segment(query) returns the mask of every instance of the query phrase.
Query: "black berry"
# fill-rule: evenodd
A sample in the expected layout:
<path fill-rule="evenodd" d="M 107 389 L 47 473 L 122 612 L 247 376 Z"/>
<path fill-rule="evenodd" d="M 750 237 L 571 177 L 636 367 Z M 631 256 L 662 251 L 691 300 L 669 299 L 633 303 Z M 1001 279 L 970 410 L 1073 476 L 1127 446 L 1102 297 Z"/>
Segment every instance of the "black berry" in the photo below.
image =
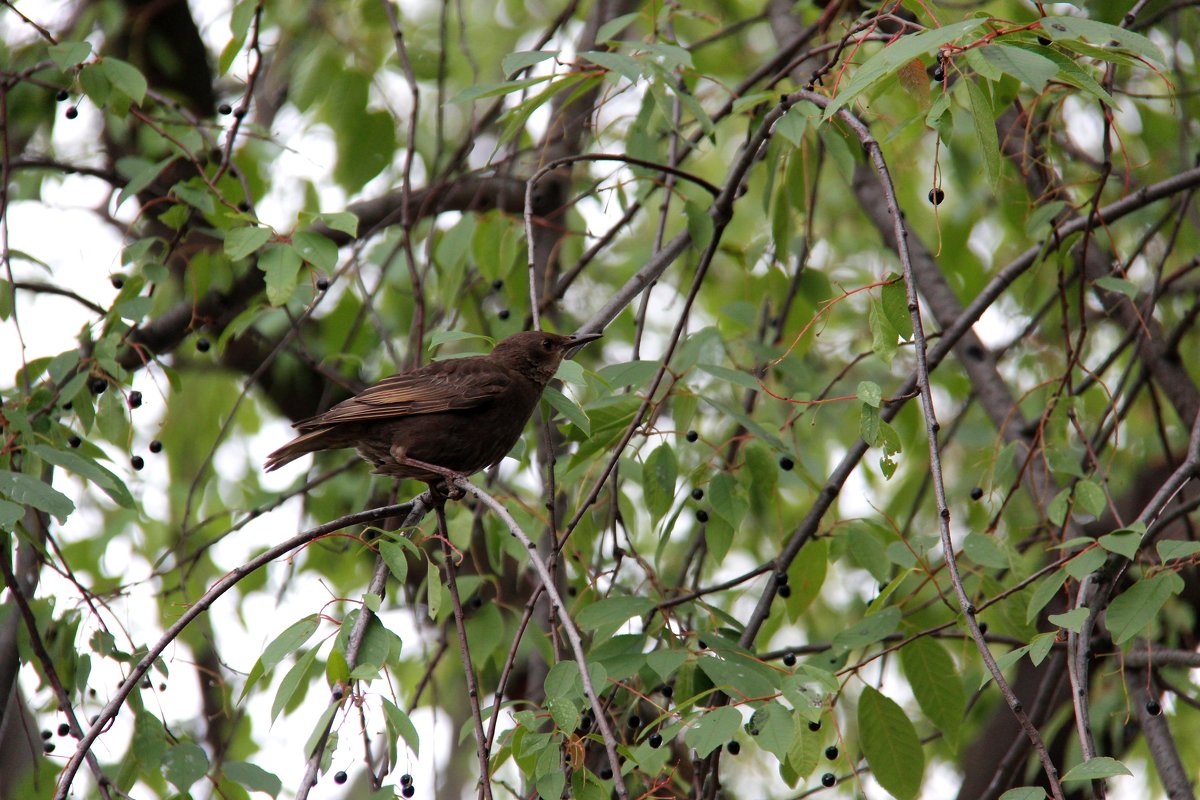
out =
<path fill-rule="evenodd" d="M 197 339 L 196 343 L 196 347 L 199 352 L 204 353 L 209 351 L 211 344 L 208 339 L 202 337 Z"/>
<path fill-rule="evenodd" d="M 73 402 L 69 401 L 62 406 L 64 411 L 71 411 L 73 408 Z"/>
<path fill-rule="evenodd" d="M 821 721 L 810 721 L 808 724 L 810 731 L 815 732 L 819 731 L 821 728 Z"/>
<path fill-rule="evenodd" d="M 670 699 L 673 695 L 673 687 L 667 685 L 662 687 L 661 692 L 664 698 Z"/>
<path fill-rule="evenodd" d="M 836 783 L 836 776 L 832 773 L 824 773 L 821 778 L 822 785 L 826 787 L 833 787 Z"/>
<path fill-rule="evenodd" d="M 152 440 L 149 444 L 149 452 L 156 454 L 161 452 L 163 448 L 161 441 L 157 440 Z"/>
<path fill-rule="evenodd" d="M 789 598 L 791 594 L 791 587 L 786 584 L 779 587 L 777 591 L 778 595 L 782 598 L 785 599 Z"/>
<path fill-rule="evenodd" d="M 641 721 L 639 716 L 635 714 L 629 716 L 627 723 L 628 727 L 632 729 L 636 729 L 641 727 Z"/>
<path fill-rule="evenodd" d="M 480 596 L 476 595 L 469 600 L 470 607 L 474 609 L 478 609 L 482 607 L 483 603 L 483 600 Z"/>
<path fill-rule="evenodd" d="M 130 462 L 133 469 L 139 471 L 143 469 L 144 465 L 144 459 L 140 456 L 136 455 L 131 458 Z"/>
<path fill-rule="evenodd" d="M 705 523 L 710 519 L 708 514 L 705 510 L 701 509 L 696 512 L 696 518 L 701 524 Z"/>
<path fill-rule="evenodd" d="M 603 780 L 608 780 L 613 777 L 613 773 L 611 767 L 605 767 L 600 770 L 599 777 Z"/>
<path fill-rule="evenodd" d="M 404 798 L 411 798 L 415 793 L 415 788 L 412 784 L 402 787 L 401 793 Z"/>
<path fill-rule="evenodd" d="M 688 442 L 696 442 L 698 439 L 698 433 L 694 430 L 688 430 L 685 437 Z"/>
<path fill-rule="evenodd" d="M 704 496 L 704 490 L 700 488 L 694 488 L 691 493 L 692 498 L 697 501 L 702 500 Z"/>
<path fill-rule="evenodd" d="M 791 667 L 795 665 L 797 660 L 794 653 L 786 653 L 782 659 L 783 664 L 788 667 Z"/>
<path fill-rule="evenodd" d="M 778 571 L 772 574 L 777 585 L 782 586 L 787 585 L 789 582 L 788 574 L 784 571 Z"/>
<path fill-rule="evenodd" d="M 72 448 L 78 448 L 81 444 L 81 440 L 79 436 L 72 435 L 68 440 L 68 445 Z"/>
<path fill-rule="evenodd" d="M 135 390 L 129 393 L 128 404 L 131 409 L 135 409 L 141 406 L 143 401 L 143 397 L 140 391 Z"/>
<path fill-rule="evenodd" d="M 790 458 L 785 456 L 780 458 L 779 463 L 780 468 L 785 471 L 789 471 L 793 469 L 794 465 L 794 461 Z"/>
<path fill-rule="evenodd" d="M 247 110 L 244 106 L 236 109 L 233 113 L 236 119 L 240 119 L 244 118 L 247 114 Z"/>
<path fill-rule="evenodd" d="M 316 283 L 316 286 L 319 291 L 325 291 L 329 288 L 330 284 L 328 278 L 319 278 Z"/>
<path fill-rule="evenodd" d="M 45 742 L 43 746 L 44 753 L 52 753 L 56 748 L 55 743 L 51 742 Z"/>
<path fill-rule="evenodd" d="M 732 740 L 727 744 L 726 749 L 729 754 L 735 756 L 739 754 L 741 749 L 740 743 L 736 740 Z"/>
<path fill-rule="evenodd" d="M 972 489 L 970 493 L 970 498 L 975 501 L 979 500 L 983 497 L 984 493 L 981 487 L 976 486 Z"/>
<path fill-rule="evenodd" d="M 58 736 L 63 737 L 68 735 L 70 731 L 70 726 L 66 723 L 61 723 L 58 727 L 57 732 Z"/>
<path fill-rule="evenodd" d="M 576 733 L 585 733 L 590 730 L 593 721 L 589 713 L 581 715 L 579 726 Z"/>
<path fill-rule="evenodd" d="M 988 624 L 985 622 L 981 622 L 979 625 L 980 632 L 982 635 L 986 635 L 988 631 Z"/>
<path fill-rule="evenodd" d="M 698 645 L 700 649 L 705 650 L 708 646 L 704 639 L 699 639 L 698 641 Z"/>
<path fill-rule="evenodd" d="M 144 678 L 140 685 L 141 689 L 148 690 L 152 688 L 152 681 L 148 678 Z"/>
<path fill-rule="evenodd" d="M 413 779 L 411 774 L 406 773 L 401 776 L 400 780 L 401 786 L 407 786 L 413 784 Z"/>
<path fill-rule="evenodd" d="M 114 289 L 119 290 L 123 288 L 124 284 L 124 280 L 122 276 L 117 275 L 110 277 L 110 282 Z"/>
<path fill-rule="evenodd" d="M 1147 702 L 1145 707 L 1147 712 L 1152 716 L 1158 716 L 1162 711 L 1161 705 L 1156 700 L 1151 700 Z"/>
<path fill-rule="evenodd" d="M 649 736 L 647 741 L 649 746 L 653 749 L 656 749 L 661 746 L 663 740 L 661 734 L 658 733 L 654 733 Z"/>
<path fill-rule="evenodd" d="M 504 281 L 501 279 L 495 279 L 491 285 L 493 290 L 498 291 L 504 288 Z"/>
<path fill-rule="evenodd" d="M 827 759 L 831 760 L 835 760 L 838 758 L 839 752 L 837 747 L 833 745 L 826 747 L 824 752 Z"/>
<path fill-rule="evenodd" d="M 931 74 L 933 80 L 940 83 L 945 79 L 945 71 L 941 64 L 938 64 L 932 69 Z"/>
<path fill-rule="evenodd" d="M 509 319 L 510 315 L 509 309 L 500 309 L 497 313 L 498 318 L 503 321 Z"/>
<path fill-rule="evenodd" d="M 928 195 L 928 199 L 931 204 L 936 206 L 941 204 L 945 198 L 945 192 L 940 188 L 934 188 L 929 191 Z"/>
<path fill-rule="evenodd" d="M 58 91 L 55 96 L 56 102 L 61 102 L 65 101 L 69 98 L 69 94 L 67 90 L 63 89 Z"/>
<path fill-rule="evenodd" d="M 89 386 L 92 393 L 98 395 L 104 392 L 108 384 L 104 378 L 96 377 L 91 379 Z"/>
<path fill-rule="evenodd" d="M 74 119 L 78 117 L 78 110 L 76 106 L 71 106 L 66 109 L 65 116 L 68 119 Z"/>
<path fill-rule="evenodd" d="M 346 771 L 338 771 L 334 776 L 334 782 L 337 784 L 344 784 L 347 780 L 348 777 Z"/>
<path fill-rule="evenodd" d="M 47 729 L 41 730 L 41 738 L 44 740 L 49 740 L 53 735 L 51 731 Z"/>
<path fill-rule="evenodd" d="M 232 113 L 232 106 L 228 103 L 223 103 L 218 106 L 218 113 L 222 115 L 228 115 Z"/>

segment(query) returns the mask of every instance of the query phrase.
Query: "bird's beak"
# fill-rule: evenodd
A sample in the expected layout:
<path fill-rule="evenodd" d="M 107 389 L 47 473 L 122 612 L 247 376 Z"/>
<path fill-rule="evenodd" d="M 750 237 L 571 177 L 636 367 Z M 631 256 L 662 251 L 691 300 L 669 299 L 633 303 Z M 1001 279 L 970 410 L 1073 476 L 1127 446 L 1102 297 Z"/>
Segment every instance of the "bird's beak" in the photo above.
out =
<path fill-rule="evenodd" d="M 569 359 L 574 357 L 583 346 L 602 337 L 602 333 L 599 332 L 595 333 L 587 333 L 575 334 L 571 336 L 569 341 L 564 347 L 564 357 Z"/>

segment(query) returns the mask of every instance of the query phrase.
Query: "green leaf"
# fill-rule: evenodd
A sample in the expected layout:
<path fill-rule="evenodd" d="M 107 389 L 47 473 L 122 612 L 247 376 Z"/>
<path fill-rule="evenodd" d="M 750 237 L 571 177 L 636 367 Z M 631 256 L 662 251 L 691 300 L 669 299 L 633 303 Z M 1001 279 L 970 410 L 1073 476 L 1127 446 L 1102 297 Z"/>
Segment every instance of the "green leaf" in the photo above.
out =
<path fill-rule="evenodd" d="M 293 247 L 297 254 L 305 261 L 320 269 L 331 272 L 336 269 L 338 258 L 338 248 L 331 240 L 321 234 L 309 232 L 303 232 L 293 235 Z"/>
<path fill-rule="evenodd" d="M 855 73 L 826 108 L 824 118 L 829 119 L 843 106 L 855 99 L 879 82 L 916 58 L 932 55 L 945 45 L 967 35 L 983 25 L 984 19 L 976 18 L 910 35 L 903 36 L 884 46 L 882 50 L 867 60 Z"/>
<path fill-rule="evenodd" d="M 959 83 L 966 86 L 972 112 L 979 154 L 985 164 L 988 181 L 991 187 L 995 189 L 1000 173 L 1000 151 L 995 122 L 994 110 L 985 93 L 976 81 L 965 79 Z"/>
<path fill-rule="evenodd" d="M 402 545 L 395 542 L 383 540 L 378 543 L 378 551 L 398 583 L 402 584 L 406 581 L 408 573 L 408 561 L 405 549 Z"/>
<path fill-rule="evenodd" d="M 389 700 L 384 697 L 383 706 L 390 735 L 394 737 L 400 737 L 414 754 L 419 756 L 419 736 L 409 716 L 401 709 Z"/>
<path fill-rule="evenodd" d="M 224 763 L 222 770 L 227 778 L 239 784 L 248 790 L 266 793 L 273 797 L 277 796 L 281 790 L 282 786 L 281 780 L 275 775 L 251 763 L 242 761 L 230 761 Z"/>
<path fill-rule="evenodd" d="M 622 53 L 594 51 L 584 51 L 580 56 L 608 71 L 624 77 L 632 83 L 637 83 L 648 68 L 634 58 Z"/>
<path fill-rule="evenodd" d="M 47 48 L 51 59 L 61 72 L 65 72 L 70 68 L 83 62 L 92 53 L 92 45 L 84 40 L 77 42 L 62 42 L 52 45 Z"/>
<path fill-rule="evenodd" d="M 867 684 L 859 698 L 858 725 L 863 753 L 875 777 L 883 788 L 899 800 L 910 800 L 916 797 L 920 789 L 924 770 L 924 754 L 916 731 L 904 710 L 897 703 Z"/>
<path fill-rule="evenodd" d="M 1100 780 L 1121 775 L 1132 776 L 1132 772 L 1119 761 L 1110 757 L 1095 757 L 1075 766 L 1062 776 L 1062 782 L 1075 781 L 1087 781 Z"/>
<path fill-rule="evenodd" d="M 832 642 L 835 648 L 854 650 L 880 641 L 897 630 L 901 620 L 901 612 L 899 608 L 892 606 L 870 615 L 836 633 Z"/>
<path fill-rule="evenodd" d="M 252 225 L 235 228 L 228 231 L 225 236 L 224 247 L 225 254 L 232 260 L 237 260 L 247 257 L 265 245 L 271 237 L 272 233 L 270 229 Z"/>
<path fill-rule="evenodd" d="M 99 63 L 112 86 L 124 94 L 133 102 L 137 104 L 142 104 L 148 88 L 147 80 L 138 69 L 131 64 L 111 56 L 106 56 Z"/>
<path fill-rule="evenodd" d="M 958 679 L 958 670 L 953 660 L 942 645 L 934 639 L 926 637 L 913 640 L 900 650 L 900 659 L 918 703 L 935 728 L 943 733 L 952 746 L 957 746 L 960 727 L 965 714 L 966 699 L 962 681 Z"/>
<path fill-rule="evenodd" d="M 274 698 L 271 711 L 271 718 L 272 722 L 277 718 L 280 712 L 286 708 L 299 689 L 306 686 L 308 673 L 314 665 L 318 651 L 317 648 L 312 648 L 297 660 L 281 681 Z"/>
<path fill-rule="evenodd" d="M 559 54 L 560 50 L 538 50 L 536 51 L 518 51 L 510 53 L 503 58 L 501 64 L 502 72 L 506 75 L 512 75 L 529 67 L 550 59 L 556 58 Z"/>
<path fill-rule="evenodd" d="M 772 700 L 757 709 L 746 726 L 747 731 L 759 746 L 773 754 L 782 761 L 786 760 L 797 737 L 803 735 L 797 728 L 792 714 L 779 703 Z"/>
<path fill-rule="evenodd" d="M 973 561 L 981 566 L 999 569 L 1006 569 L 1011 566 L 1008 555 L 1003 547 L 991 536 L 973 531 L 967 535 L 963 543 L 964 553 Z"/>
<path fill-rule="evenodd" d="M 340 707 L 339 703 L 334 702 L 327 707 L 315 724 L 305 745 L 304 752 L 304 756 L 306 759 L 312 756 L 321 742 L 326 730 L 330 724 L 333 717 Z M 385 709 L 388 701 L 384 699 Z"/>
<path fill-rule="evenodd" d="M 1053 61 L 1041 55 L 1019 48 L 1001 44 L 993 44 L 981 49 L 982 55 L 1005 74 L 1010 75 L 1039 94 L 1044 88 L 1046 83 L 1058 74 L 1058 67 Z"/>
<path fill-rule="evenodd" d="M 870 381 L 861 381 L 857 387 L 857 397 L 865 404 L 877 409 L 881 407 L 882 401 L 882 391 L 880 387 L 877 383 Z"/>
<path fill-rule="evenodd" d="M 72 501 L 46 483 L 32 476 L 0 469 L 0 494 L 19 505 L 28 505 L 53 516 L 62 524 L 76 508 Z"/>
<path fill-rule="evenodd" d="M 204 750 L 196 744 L 189 742 L 182 742 L 169 748 L 166 753 L 163 764 L 166 779 L 182 792 L 186 793 L 191 786 L 204 777 L 208 770 L 209 764 L 207 756 Z"/>
<path fill-rule="evenodd" d="M 238 702 L 245 698 L 250 689 L 258 679 L 278 665 L 283 659 L 303 645 L 316 631 L 320 622 L 319 617 L 314 614 L 303 618 L 290 626 L 277 636 L 265 649 L 251 671 Z"/>
<path fill-rule="evenodd" d="M 1066 572 L 1073 578 L 1082 579 L 1100 567 L 1106 560 L 1105 552 L 1101 548 L 1093 547 L 1079 554 L 1065 565 Z"/>
<path fill-rule="evenodd" d="M 644 614 L 654 607 L 654 602 L 648 598 L 637 596 L 613 596 L 598 601 L 580 611 L 576 617 L 576 622 L 580 628 L 586 630 L 615 629 L 620 627 L 633 617 Z"/>
<path fill-rule="evenodd" d="M 1077 506 L 1086 513 L 1096 517 L 1102 515 L 1106 507 L 1106 499 L 1103 489 L 1093 481 L 1087 480 L 1079 480 L 1074 487 L 1074 495 Z"/>
<path fill-rule="evenodd" d="M 353 237 L 357 236 L 358 220 L 357 216 L 353 212 L 345 211 L 341 212 L 320 213 L 317 218 L 323 222 L 332 230 L 338 231 Z"/>
<path fill-rule="evenodd" d="M 512 93 L 553 79 L 554 76 L 543 76 L 539 77 L 489 84 L 481 84 L 469 87 L 455 95 L 449 102 L 453 104 L 467 103 L 480 99 Z"/>
<path fill-rule="evenodd" d="M 1200 542 L 1172 540 L 1161 540 L 1156 543 L 1156 549 L 1161 560 L 1165 563 L 1172 560 L 1189 558 L 1200 553 Z"/>
<path fill-rule="evenodd" d="M 596 43 L 601 43 L 608 42 L 621 33 L 641 16 L 639 12 L 631 12 L 613 18 L 604 23 L 597 31 L 595 38 Z"/>
<path fill-rule="evenodd" d="M 999 800 L 1045 800 L 1049 797 L 1044 790 L 1038 787 L 1018 787 L 1005 792 L 1000 796 Z"/>
<path fill-rule="evenodd" d="M 1131 561 L 1136 555 L 1143 539 L 1143 531 L 1127 529 L 1120 529 L 1104 535 L 1098 539 L 1098 543 L 1106 550 L 1123 556 Z"/>
<path fill-rule="evenodd" d="M 1156 63 L 1161 66 L 1165 64 L 1166 60 L 1161 50 L 1149 39 L 1142 35 L 1121 27 L 1083 17 L 1049 16 L 1041 19 L 1041 28 L 1049 38 L 1055 41 L 1072 40 L 1081 40 L 1100 47 L 1112 47 L 1111 43 L 1115 43 L 1115 48 Z"/>
<path fill-rule="evenodd" d="M 267 300 L 273 306 L 281 306 L 289 301 L 299 282 L 299 272 L 303 262 L 300 256 L 291 246 L 275 244 L 267 247 L 257 261 L 257 267 L 264 272 Z"/>
<path fill-rule="evenodd" d="M 1139 581 L 1112 601 L 1107 612 L 1106 623 L 1113 636 L 1114 644 L 1121 645 L 1150 625 L 1168 599 L 1183 590 L 1183 581 L 1176 573 L 1167 572 Z"/>
<path fill-rule="evenodd" d="M 881 428 L 881 421 L 878 409 L 867 403 L 862 403 L 860 409 L 860 418 L 859 433 L 865 443 L 873 448 L 879 446 L 883 443 Z"/>
<path fill-rule="evenodd" d="M 1039 615 L 1042 609 L 1053 599 L 1068 577 L 1066 571 L 1060 570 L 1047 576 L 1038 582 L 1030 598 L 1026 613 L 1026 623 L 1032 623 Z"/>
<path fill-rule="evenodd" d="M 642 484 L 646 505 L 656 523 L 670 508 L 674 499 L 678 468 L 674 449 L 667 443 L 656 448 L 646 460 L 643 466 L 643 480 Z"/>
<path fill-rule="evenodd" d="M 1078 634 L 1090 614 L 1090 610 L 1086 607 L 1078 607 L 1068 612 L 1048 615 L 1048 619 L 1051 623 Z"/>
<path fill-rule="evenodd" d="M 700 759 L 708 756 L 712 751 L 726 743 L 734 736 L 741 725 L 742 717 L 736 709 L 725 706 L 708 712 L 699 717 L 684 733 L 685 744 L 696 751 Z"/>
<path fill-rule="evenodd" d="M 121 479 L 109 470 L 88 458 L 73 452 L 57 450 L 45 445 L 32 445 L 29 450 L 45 461 L 68 470 L 86 479 L 100 487 L 113 501 L 125 508 L 134 508 L 135 504 L 130 492 Z"/>
<path fill-rule="evenodd" d="M 578 428 L 586 437 L 591 435 L 591 422 L 584 410 L 568 397 L 552 386 L 547 386 L 543 392 L 543 399 L 552 407 Z"/>
<path fill-rule="evenodd" d="M 905 283 L 903 277 L 892 277 L 890 282 L 883 286 L 881 292 L 881 299 L 884 315 L 899 337 L 907 341 L 911 339 L 913 335 L 912 319 L 908 309 L 908 303 Z"/>
<path fill-rule="evenodd" d="M 1131 299 L 1136 299 L 1138 295 L 1138 290 L 1135 284 L 1129 281 L 1113 276 L 1103 276 L 1094 280 L 1094 284 L 1106 290 L 1119 293 Z"/>
<path fill-rule="evenodd" d="M 80 85 L 85 95 L 91 99 L 98 107 L 104 107 L 108 102 L 111 92 L 111 85 L 103 68 L 98 63 L 92 63 L 83 66 L 79 74 Z"/>

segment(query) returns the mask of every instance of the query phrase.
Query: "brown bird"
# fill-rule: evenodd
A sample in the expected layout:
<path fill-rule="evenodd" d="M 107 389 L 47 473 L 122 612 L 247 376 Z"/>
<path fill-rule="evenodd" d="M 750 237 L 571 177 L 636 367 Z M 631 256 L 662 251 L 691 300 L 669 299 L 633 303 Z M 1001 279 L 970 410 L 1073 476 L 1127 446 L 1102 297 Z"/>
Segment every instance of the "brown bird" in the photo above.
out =
<path fill-rule="evenodd" d="M 508 337 L 497 344 L 489 355 L 440 361 L 386 378 L 318 415 L 293 424 L 302 434 L 269 455 L 264 468 L 270 472 L 308 453 L 320 450 L 355 447 L 362 458 L 374 464 L 374 473 L 421 480 L 433 487 L 442 480 L 469 475 L 500 461 L 515 444 L 564 357 L 577 348 L 600 337 L 600 333 L 569 336 L 543 332 L 521 332 Z"/>

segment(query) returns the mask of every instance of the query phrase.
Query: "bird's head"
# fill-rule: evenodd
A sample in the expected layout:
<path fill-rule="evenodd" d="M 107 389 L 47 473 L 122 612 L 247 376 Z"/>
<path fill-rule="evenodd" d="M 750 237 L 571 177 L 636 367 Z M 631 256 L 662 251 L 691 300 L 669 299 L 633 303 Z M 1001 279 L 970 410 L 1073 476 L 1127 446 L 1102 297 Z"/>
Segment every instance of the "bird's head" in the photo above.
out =
<path fill-rule="evenodd" d="M 490 356 L 492 360 L 499 361 L 544 386 L 552 379 L 564 357 L 571 357 L 577 349 L 602 336 L 598 333 L 569 336 L 546 332 L 533 331 L 514 334 L 497 343 Z"/>

